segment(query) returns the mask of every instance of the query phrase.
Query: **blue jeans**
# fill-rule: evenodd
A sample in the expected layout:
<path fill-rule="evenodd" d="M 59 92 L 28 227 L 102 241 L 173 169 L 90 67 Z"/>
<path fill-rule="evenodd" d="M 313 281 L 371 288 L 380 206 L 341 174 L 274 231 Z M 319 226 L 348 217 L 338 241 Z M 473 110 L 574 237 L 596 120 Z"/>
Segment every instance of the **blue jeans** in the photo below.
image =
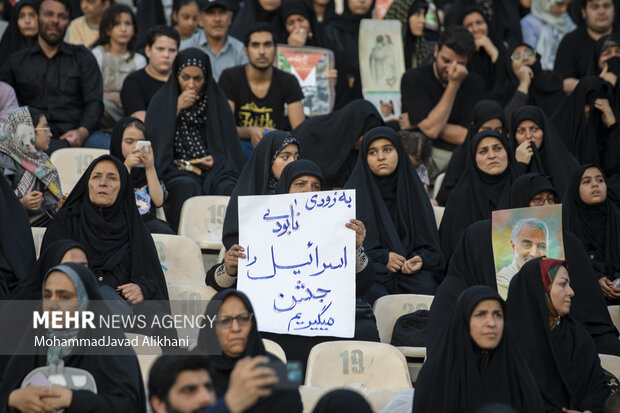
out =
<path fill-rule="evenodd" d="M 101 130 L 97 130 L 92 132 L 86 139 L 82 146 L 88 148 L 96 148 L 109 150 L 110 146 L 111 136 Z"/>

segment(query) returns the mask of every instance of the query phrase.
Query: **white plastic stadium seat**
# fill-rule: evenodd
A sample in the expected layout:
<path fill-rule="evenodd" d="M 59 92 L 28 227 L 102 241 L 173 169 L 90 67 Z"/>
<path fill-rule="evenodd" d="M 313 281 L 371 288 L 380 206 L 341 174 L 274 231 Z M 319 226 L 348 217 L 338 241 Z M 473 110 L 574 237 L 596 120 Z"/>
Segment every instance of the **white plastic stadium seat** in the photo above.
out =
<path fill-rule="evenodd" d="M 384 389 L 404 389 L 412 387 L 406 359 L 398 349 L 388 344 L 362 341 L 333 341 L 321 343 L 313 347 L 309 355 L 306 373 L 305 385 L 315 387 L 323 388 L 327 390 L 342 387 L 349 383 L 359 383 L 369 390 Z"/>
<path fill-rule="evenodd" d="M 601 366 L 606 370 L 611 373 L 617 378 L 620 377 L 620 357 L 618 356 L 603 354 L 599 354 L 599 358 L 601 362 Z"/>
<path fill-rule="evenodd" d="M 287 358 L 285 353 L 281 346 L 277 343 L 271 340 L 262 338 L 262 341 L 266 351 L 277 357 L 279 359 L 284 363 L 286 364 L 287 362 Z"/>
<path fill-rule="evenodd" d="M 435 180 L 432 195 L 432 199 L 436 199 L 438 193 L 445 177 L 445 172 L 438 175 Z"/>
<path fill-rule="evenodd" d="M 37 259 L 40 255 L 41 250 L 40 252 L 42 242 L 46 229 L 45 227 L 31 227 L 32 234 L 35 248 L 36 255 Z"/>
<path fill-rule="evenodd" d="M 619 332 L 620 332 L 620 305 L 611 305 L 607 307 L 611 317 L 611 319 L 614 325 Z"/>
<path fill-rule="evenodd" d="M 437 227 L 439 230 L 440 225 L 445 209 L 445 207 L 437 206 L 433 206 L 433 209 Z"/>
<path fill-rule="evenodd" d="M 219 250 L 222 246 L 222 230 L 227 207 L 229 200 L 229 196 L 198 196 L 187 199 L 184 203 L 181 211 L 179 227 L 179 235 L 183 235 L 188 237 L 195 241 L 202 250 Z"/>
<path fill-rule="evenodd" d="M 53 152 L 50 158 L 51 162 L 57 168 L 61 185 L 62 193 L 69 194 L 80 178 L 83 173 L 94 160 L 100 156 L 109 153 L 109 150 L 89 148 L 63 148 Z"/>

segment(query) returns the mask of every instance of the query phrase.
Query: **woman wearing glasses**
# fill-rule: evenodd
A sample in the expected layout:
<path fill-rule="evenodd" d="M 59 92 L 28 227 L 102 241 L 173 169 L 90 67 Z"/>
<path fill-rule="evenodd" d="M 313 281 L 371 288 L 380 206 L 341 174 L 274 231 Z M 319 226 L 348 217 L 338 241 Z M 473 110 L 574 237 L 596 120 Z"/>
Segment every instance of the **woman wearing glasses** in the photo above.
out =
<path fill-rule="evenodd" d="M 62 198 L 62 193 L 57 170 L 45 152 L 48 148 L 52 135 L 45 116 L 35 108 L 29 107 L 19 107 L 11 113 L 4 124 L 0 133 L 0 171 L 9 182 L 23 206 L 28 212 L 32 226 L 46 226 L 53 218 Z"/>
<path fill-rule="evenodd" d="M 217 315 L 214 329 L 208 328 L 201 329 L 197 349 L 202 354 L 208 351 L 212 354 L 216 353 L 215 349 L 221 346 L 221 355 L 210 356 L 211 369 L 209 373 L 213 381 L 216 394 L 218 398 L 223 397 L 228 388 L 232 371 L 237 363 L 247 357 L 254 357 L 260 355 L 265 355 L 269 357 L 271 363 L 281 363 L 277 358 L 266 351 L 262 341 L 261 335 L 258 331 L 253 309 L 249 299 L 244 293 L 234 289 L 226 289 L 215 295 L 209 303 L 205 314 L 211 315 L 215 313 Z M 264 387 L 262 397 L 246 412 L 301 412 L 303 408 L 299 392 L 295 389 L 279 390 L 273 389 L 273 383 Z M 258 366 L 253 370 L 252 374 L 261 376 L 264 367 Z M 220 304 L 219 311 L 215 311 Z"/>

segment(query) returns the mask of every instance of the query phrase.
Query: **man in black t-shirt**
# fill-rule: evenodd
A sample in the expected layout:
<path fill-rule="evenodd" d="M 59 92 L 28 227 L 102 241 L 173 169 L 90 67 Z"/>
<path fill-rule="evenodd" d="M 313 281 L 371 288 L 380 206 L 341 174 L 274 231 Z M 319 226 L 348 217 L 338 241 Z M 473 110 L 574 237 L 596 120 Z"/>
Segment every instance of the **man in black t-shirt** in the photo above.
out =
<path fill-rule="evenodd" d="M 244 51 L 248 57 L 249 63 L 224 70 L 221 75 L 219 85 L 227 97 L 236 119 L 238 132 L 241 139 L 244 152 L 246 158 L 260 140 L 267 130 L 283 129 L 285 124 L 285 104 L 288 109 L 288 119 L 291 129 L 296 128 L 305 118 L 303 111 L 302 100 L 304 96 L 298 81 L 294 76 L 275 68 L 273 64 L 276 54 L 276 42 L 271 26 L 266 23 L 255 23 L 249 30 L 244 42 Z"/>
<path fill-rule="evenodd" d="M 614 2 L 610 0 L 584 0 L 581 10 L 584 21 L 578 28 L 564 36 L 558 48 L 553 70 L 564 80 L 564 91 L 569 94 L 574 90 L 580 79 L 586 76 L 592 57 L 592 52 L 595 48 L 598 40 L 602 37 L 612 32 L 615 12 Z"/>
<path fill-rule="evenodd" d="M 435 49 L 433 63 L 409 70 L 402 76 L 401 84 L 402 113 L 400 119 L 401 129 L 408 130 L 418 129 L 431 139 L 433 150 L 429 170 L 432 179 L 446 169 L 453 150 L 465 140 L 471 111 L 484 92 L 484 80 L 476 73 L 468 73 L 466 66 L 469 58 L 475 50 L 474 38 L 468 30 L 461 26 L 450 26 L 442 34 Z"/>
<path fill-rule="evenodd" d="M 124 80 L 120 96 L 125 116 L 132 116 L 144 121 L 147 107 L 152 97 L 167 80 L 172 70 L 172 64 L 178 51 L 180 40 L 178 32 L 170 27 L 162 25 L 151 28 L 147 33 L 147 43 L 145 47 L 145 53 L 150 62 L 146 67 L 131 74 Z"/>

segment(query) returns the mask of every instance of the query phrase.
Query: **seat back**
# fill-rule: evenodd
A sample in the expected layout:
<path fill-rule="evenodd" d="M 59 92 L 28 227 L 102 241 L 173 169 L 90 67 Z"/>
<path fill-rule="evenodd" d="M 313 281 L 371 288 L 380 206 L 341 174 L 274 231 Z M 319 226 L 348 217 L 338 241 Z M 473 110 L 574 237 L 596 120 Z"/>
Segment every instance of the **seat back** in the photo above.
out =
<path fill-rule="evenodd" d="M 620 358 L 619 356 L 603 354 L 599 354 L 599 358 L 601 362 L 601 366 L 606 370 L 611 373 L 617 378 L 620 378 Z"/>
<path fill-rule="evenodd" d="M 222 230 L 227 207 L 230 197 L 226 196 L 210 196 L 199 196 L 190 198 L 185 201 L 181 211 L 179 227 L 179 235 L 186 236 L 195 241 L 202 250 L 219 250 L 222 246 Z"/>
<path fill-rule="evenodd" d="M 429 310 L 434 297 L 429 295 L 407 294 L 396 294 L 380 297 L 374 304 L 373 310 L 377 323 L 377 327 L 380 339 L 382 343 L 390 343 L 395 322 L 400 316 L 420 310 Z"/>
<path fill-rule="evenodd" d="M 313 347 L 309 355 L 306 372 L 305 385 L 322 388 L 327 390 L 341 387 L 349 383 L 360 383 L 368 390 L 391 388 L 411 388 L 412 384 L 407 365 L 406 359 L 398 349 L 388 344 L 362 341 L 332 341 L 319 344 Z"/>
<path fill-rule="evenodd" d="M 611 319 L 614 325 L 619 332 L 620 332 L 620 305 L 611 305 L 607 307 L 611 317 Z"/>
<path fill-rule="evenodd" d="M 446 173 L 445 172 L 440 174 L 436 177 L 436 178 L 434 183 L 432 195 L 432 199 L 436 199 L 437 195 L 441 188 L 441 186 L 445 177 Z"/>
<path fill-rule="evenodd" d="M 441 222 L 445 209 L 445 207 L 437 206 L 433 206 L 433 209 L 437 227 L 439 229 Z"/>
<path fill-rule="evenodd" d="M 285 353 L 281 346 L 277 343 L 271 340 L 262 338 L 262 341 L 266 351 L 277 357 L 279 359 L 284 363 L 286 364 L 287 362 L 287 358 Z"/>
<path fill-rule="evenodd" d="M 106 149 L 83 148 L 64 148 L 54 151 L 51 155 L 50 160 L 58 170 L 59 177 L 62 191 L 66 194 L 70 193 L 84 172 L 92 162 L 95 159 L 102 155 L 110 153 Z"/>
<path fill-rule="evenodd" d="M 45 227 L 31 227 L 31 230 L 33 238 L 35 249 L 37 260 L 40 255 L 42 242 L 46 229 Z"/>

